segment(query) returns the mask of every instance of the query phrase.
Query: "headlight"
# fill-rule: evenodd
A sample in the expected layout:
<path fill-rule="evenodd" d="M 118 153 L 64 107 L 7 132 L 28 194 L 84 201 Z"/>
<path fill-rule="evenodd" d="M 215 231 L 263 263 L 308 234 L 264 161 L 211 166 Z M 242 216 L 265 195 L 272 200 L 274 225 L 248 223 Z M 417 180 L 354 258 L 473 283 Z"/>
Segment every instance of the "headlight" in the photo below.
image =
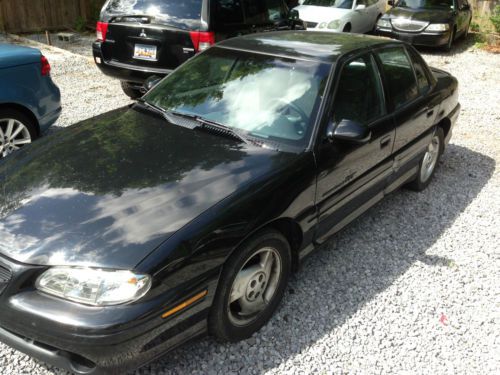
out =
<path fill-rule="evenodd" d="M 328 22 L 327 28 L 330 29 L 338 29 L 340 25 L 340 20 L 334 20 L 329 23 Z"/>
<path fill-rule="evenodd" d="M 392 28 L 392 26 L 390 20 L 381 18 L 381 19 L 378 20 L 377 25 L 380 28 Z"/>
<path fill-rule="evenodd" d="M 321 29 L 326 28 L 327 25 L 326 22 L 321 22 L 323 23 L 320 23 L 318 27 Z"/>
<path fill-rule="evenodd" d="M 36 288 L 43 292 L 69 300 L 85 304 L 97 306 L 115 305 L 133 301 L 139 299 L 147 293 L 151 286 L 151 278 L 147 275 L 143 275 L 135 274 L 129 271 L 114 271 L 86 268 L 54 267 L 43 273 L 36 281 Z"/>
<path fill-rule="evenodd" d="M 425 29 L 428 31 L 445 31 L 449 30 L 449 25 L 447 24 L 431 24 Z"/>

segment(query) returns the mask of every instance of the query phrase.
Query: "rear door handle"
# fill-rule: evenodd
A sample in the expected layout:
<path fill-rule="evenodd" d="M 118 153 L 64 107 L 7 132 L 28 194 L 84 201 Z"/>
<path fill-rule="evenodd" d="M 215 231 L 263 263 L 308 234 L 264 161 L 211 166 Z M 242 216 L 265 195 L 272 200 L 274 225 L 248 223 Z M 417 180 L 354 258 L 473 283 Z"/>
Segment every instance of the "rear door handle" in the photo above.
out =
<path fill-rule="evenodd" d="M 382 138 L 380 142 L 380 147 L 383 148 L 384 148 L 390 145 L 392 138 L 391 136 L 387 136 L 383 138 Z"/>

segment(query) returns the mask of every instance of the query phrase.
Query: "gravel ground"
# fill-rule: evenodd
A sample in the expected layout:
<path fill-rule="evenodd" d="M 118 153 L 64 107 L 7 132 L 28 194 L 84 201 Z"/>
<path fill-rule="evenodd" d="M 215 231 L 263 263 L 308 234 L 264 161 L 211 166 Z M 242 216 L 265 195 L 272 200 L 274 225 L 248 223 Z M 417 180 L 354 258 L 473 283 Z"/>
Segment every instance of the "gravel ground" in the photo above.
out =
<path fill-rule="evenodd" d="M 376 374 L 384 373 L 495 374 L 500 373 L 500 274 L 499 244 L 500 240 L 500 177 L 497 165 L 500 159 L 500 56 L 473 49 L 471 44 L 463 42 L 450 54 L 421 50 L 429 64 L 452 72 L 460 81 L 462 112 L 451 143 L 443 157 L 433 182 L 423 194 L 401 190 L 388 197 L 339 234 L 306 262 L 292 280 L 283 304 L 270 323 L 250 339 L 236 344 L 220 344 L 209 338 L 195 342 L 170 353 L 163 359 L 140 370 L 136 374 L 320 374 L 343 373 Z M 64 112 L 57 125 L 61 127 L 129 103 L 120 90 L 118 83 L 101 75 L 89 59 L 51 49 L 44 51 L 53 65 L 53 77 L 63 92 Z M 60 374 L 64 373 L 46 366 L 0 344 L 0 374 Z"/>

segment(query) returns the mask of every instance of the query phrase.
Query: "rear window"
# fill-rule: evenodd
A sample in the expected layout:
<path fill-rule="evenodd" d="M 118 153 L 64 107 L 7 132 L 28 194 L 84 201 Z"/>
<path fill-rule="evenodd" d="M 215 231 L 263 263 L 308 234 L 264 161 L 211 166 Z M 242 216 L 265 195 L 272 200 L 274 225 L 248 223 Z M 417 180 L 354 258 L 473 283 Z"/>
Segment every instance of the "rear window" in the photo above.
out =
<path fill-rule="evenodd" d="M 103 9 L 102 17 L 103 21 L 109 22 L 116 18 L 126 16 L 145 16 L 152 17 L 151 23 L 162 23 L 185 29 L 198 29 L 201 23 L 202 0 L 108 0 Z"/>

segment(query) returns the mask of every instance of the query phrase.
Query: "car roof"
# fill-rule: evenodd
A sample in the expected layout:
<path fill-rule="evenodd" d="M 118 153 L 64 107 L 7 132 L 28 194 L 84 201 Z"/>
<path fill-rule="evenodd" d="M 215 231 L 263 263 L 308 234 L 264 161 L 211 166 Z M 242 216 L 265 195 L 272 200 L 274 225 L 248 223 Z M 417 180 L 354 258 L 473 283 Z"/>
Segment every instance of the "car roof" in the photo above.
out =
<path fill-rule="evenodd" d="M 359 34 L 328 32 L 304 31 L 278 31 L 255 34 L 251 34 L 239 37 L 228 39 L 217 44 L 219 46 L 226 48 L 236 49 L 297 58 L 322 61 L 322 62 L 333 63 L 342 55 L 369 47 L 401 42 L 385 38 L 378 37 Z"/>

